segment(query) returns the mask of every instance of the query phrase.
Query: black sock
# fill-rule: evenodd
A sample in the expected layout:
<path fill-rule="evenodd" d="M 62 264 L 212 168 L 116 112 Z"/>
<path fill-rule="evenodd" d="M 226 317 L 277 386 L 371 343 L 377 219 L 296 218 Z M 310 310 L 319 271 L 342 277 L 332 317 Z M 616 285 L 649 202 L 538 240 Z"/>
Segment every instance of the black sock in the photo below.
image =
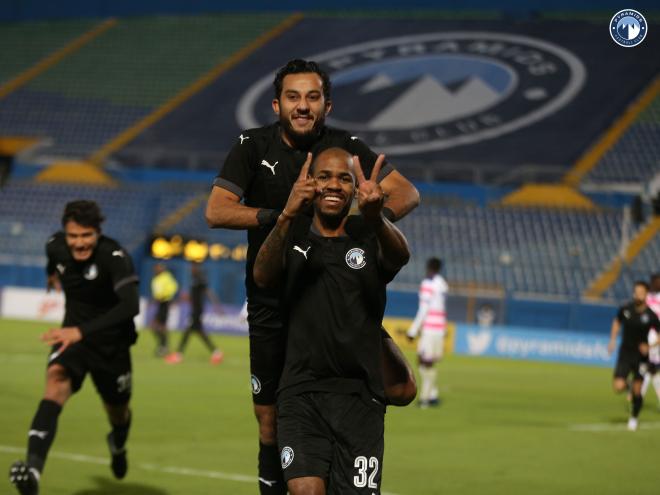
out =
<path fill-rule="evenodd" d="M 53 401 L 44 399 L 40 402 L 36 413 L 33 419 L 28 436 L 28 441 L 27 464 L 31 467 L 35 468 L 40 472 L 44 471 L 43 470 L 47 455 L 55 436 L 57 427 L 58 417 L 63 407 Z"/>
<path fill-rule="evenodd" d="M 191 333 L 193 332 L 190 328 L 185 330 L 183 334 L 179 345 L 178 352 L 182 354 L 183 354 L 184 351 Z"/>
<path fill-rule="evenodd" d="M 259 485 L 260 495 L 284 495 L 288 492 L 285 484 L 281 467 L 280 458 L 277 445 L 266 445 L 260 442 L 259 447 L 258 463 Z"/>
<path fill-rule="evenodd" d="M 641 395 L 633 395 L 632 402 L 632 417 L 637 418 L 642 408 L 643 400 L 643 399 Z"/>
<path fill-rule="evenodd" d="M 117 425 L 112 424 L 112 438 L 114 446 L 117 450 L 121 450 L 124 447 L 127 440 L 131 424 L 132 414 L 129 410 L 129 415 L 128 420 L 125 424 Z"/>
<path fill-rule="evenodd" d="M 198 330 L 199 335 L 209 351 L 212 352 L 216 351 L 216 348 L 211 341 L 208 335 L 205 331 L 201 330 Z"/>

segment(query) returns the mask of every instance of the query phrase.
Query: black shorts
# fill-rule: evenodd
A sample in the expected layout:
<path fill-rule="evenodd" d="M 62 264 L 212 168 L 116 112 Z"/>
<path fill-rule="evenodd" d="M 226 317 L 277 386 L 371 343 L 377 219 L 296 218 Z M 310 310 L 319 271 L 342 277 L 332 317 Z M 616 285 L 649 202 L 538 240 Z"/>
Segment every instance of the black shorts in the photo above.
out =
<path fill-rule="evenodd" d="M 250 325 L 249 331 L 251 380 L 253 403 L 260 405 L 274 405 L 276 401 L 276 393 L 284 366 L 286 346 L 286 337 L 283 328 L 266 328 Z"/>
<path fill-rule="evenodd" d="M 320 477 L 326 481 L 328 495 L 363 494 L 367 495 L 380 494 L 384 445 L 384 422 L 385 406 L 375 399 L 359 395 L 341 394 L 329 392 L 308 392 L 278 400 L 278 442 L 285 480 L 308 476 Z"/>
<path fill-rule="evenodd" d="M 130 401 L 132 386 L 132 366 L 129 346 L 121 347 L 112 354 L 101 353 L 91 347 L 80 342 L 70 346 L 63 353 L 59 354 L 54 346 L 49 357 L 48 367 L 55 364 L 60 364 L 65 368 L 70 379 L 73 393 L 80 389 L 87 374 L 89 372 L 99 394 L 105 403 L 116 405 L 123 405 Z"/>
<path fill-rule="evenodd" d="M 155 319 L 156 322 L 162 325 L 166 325 L 169 311 L 170 301 L 159 301 L 158 304 Z"/>
<path fill-rule="evenodd" d="M 614 372 L 614 378 L 620 378 L 627 379 L 630 374 L 633 374 L 633 379 L 638 380 L 642 380 L 642 374 L 640 370 L 640 364 L 647 362 L 638 351 L 632 350 L 620 349 L 619 352 L 617 361 Z"/>

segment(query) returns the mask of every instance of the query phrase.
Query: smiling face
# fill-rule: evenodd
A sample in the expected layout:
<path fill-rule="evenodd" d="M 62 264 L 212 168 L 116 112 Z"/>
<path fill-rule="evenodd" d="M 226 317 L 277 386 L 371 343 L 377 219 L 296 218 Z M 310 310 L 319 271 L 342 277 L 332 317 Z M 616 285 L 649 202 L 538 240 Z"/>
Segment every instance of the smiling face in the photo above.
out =
<path fill-rule="evenodd" d="M 331 107 L 330 101 L 326 100 L 323 93 L 323 83 L 321 77 L 315 73 L 297 73 L 284 76 L 282 83 L 282 91 L 278 98 L 273 100 L 272 105 L 275 112 L 278 116 L 283 130 L 283 139 L 290 146 L 304 149 L 310 147 L 316 139 L 325 122 L 325 118 Z"/>
<path fill-rule="evenodd" d="M 67 245 L 75 261 L 82 262 L 87 261 L 92 255 L 97 244 L 99 236 L 98 230 L 93 227 L 87 227 L 79 224 L 73 220 L 69 220 L 64 226 L 65 237 Z"/>
<path fill-rule="evenodd" d="M 320 192 L 314 200 L 314 207 L 319 216 L 327 218 L 342 218 L 348 214 L 355 192 L 356 182 L 351 155 L 341 149 L 333 148 L 320 153 L 312 167 L 311 175 L 315 179 L 317 188 Z"/>

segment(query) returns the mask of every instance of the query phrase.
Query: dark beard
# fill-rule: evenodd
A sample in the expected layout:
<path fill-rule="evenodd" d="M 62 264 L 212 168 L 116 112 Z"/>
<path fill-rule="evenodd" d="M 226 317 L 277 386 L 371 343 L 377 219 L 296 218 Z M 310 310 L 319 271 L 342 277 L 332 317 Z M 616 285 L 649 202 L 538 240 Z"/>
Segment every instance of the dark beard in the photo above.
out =
<path fill-rule="evenodd" d="M 323 116 L 316 121 L 313 128 L 309 131 L 304 133 L 300 133 L 294 130 L 289 120 L 280 116 L 279 121 L 283 131 L 292 143 L 295 149 L 307 151 L 316 143 L 320 134 L 321 130 L 325 124 L 325 117 Z"/>
<path fill-rule="evenodd" d="M 351 206 L 351 201 L 349 201 L 342 210 L 335 213 L 326 213 L 321 211 L 320 208 L 316 210 L 316 212 L 322 224 L 330 228 L 337 228 L 341 223 L 345 217 L 349 214 Z"/>

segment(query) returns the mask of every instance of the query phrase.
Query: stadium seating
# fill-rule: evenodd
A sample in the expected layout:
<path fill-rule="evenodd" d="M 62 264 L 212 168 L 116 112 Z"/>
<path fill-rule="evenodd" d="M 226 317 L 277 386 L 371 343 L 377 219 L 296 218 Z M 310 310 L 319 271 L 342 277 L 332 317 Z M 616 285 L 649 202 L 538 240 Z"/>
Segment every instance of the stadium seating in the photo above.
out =
<path fill-rule="evenodd" d="M 586 177 L 586 182 L 599 183 L 617 183 L 636 184 L 643 183 L 651 179 L 660 169 L 660 141 L 658 137 L 660 133 L 660 97 L 656 97 L 652 103 L 637 119 L 621 138 L 604 156 L 597 165 Z"/>
<path fill-rule="evenodd" d="M 133 250 L 141 244 L 149 233 L 155 219 L 153 209 L 150 204 L 156 205 L 160 199 L 156 193 L 145 192 L 142 186 L 125 186 L 117 189 L 113 188 L 65 185 L 44 184 L 28 182 L 14 182 L 4 188 L 0 197 L 0 253 L 7 255 L 16 254 L 26 256 L 42 257 L 44 253 L 44 244 L 49 235 L 61 228 L 60 220 L 65 202 L 77 199 L 91 199 L 98 202 L 107 219 L 103 226 L 104 231 L 119 241 L 129 250 Z"/>
<path fill-rule="evenodd" d="M 147 115 L 281 19 L 283 15 L 231 15 L 172 17 L 139 17 L 119 20 L 114 26 L 19 89 L 0 101 L 0 134 L 34 136 L 44 138 L 38 156 L 51 157 L 84 158 Z M 54 51 L 97 24 L 93 22 L 50 22 L 46 30 L 42 23 L 18 23 L 0 36 L 3 47 L 0 68 L 0 80 L 7 80 L 33 64 L 50 51 Z"/>
<path fill-rule="evenodd" d="M 413 254 L 411 262 L 395 280 L 400 288 L 416 286 L 424 275 L 424 267 L 427 257 L 438 256 L 446 260 L 445 277 L 461 286 L 498 287 L 511 291 L 547 296 L 577 297 L 592 279 L 613 256 L 619 246 L 621 213 L 617 210 L 607 210 L 595 213 L 590 212 L 516 208 L 444 205 L 438 201 L 434 201 L 427 196 L 422 206 L 399 223 L 410 242 Z"/>

